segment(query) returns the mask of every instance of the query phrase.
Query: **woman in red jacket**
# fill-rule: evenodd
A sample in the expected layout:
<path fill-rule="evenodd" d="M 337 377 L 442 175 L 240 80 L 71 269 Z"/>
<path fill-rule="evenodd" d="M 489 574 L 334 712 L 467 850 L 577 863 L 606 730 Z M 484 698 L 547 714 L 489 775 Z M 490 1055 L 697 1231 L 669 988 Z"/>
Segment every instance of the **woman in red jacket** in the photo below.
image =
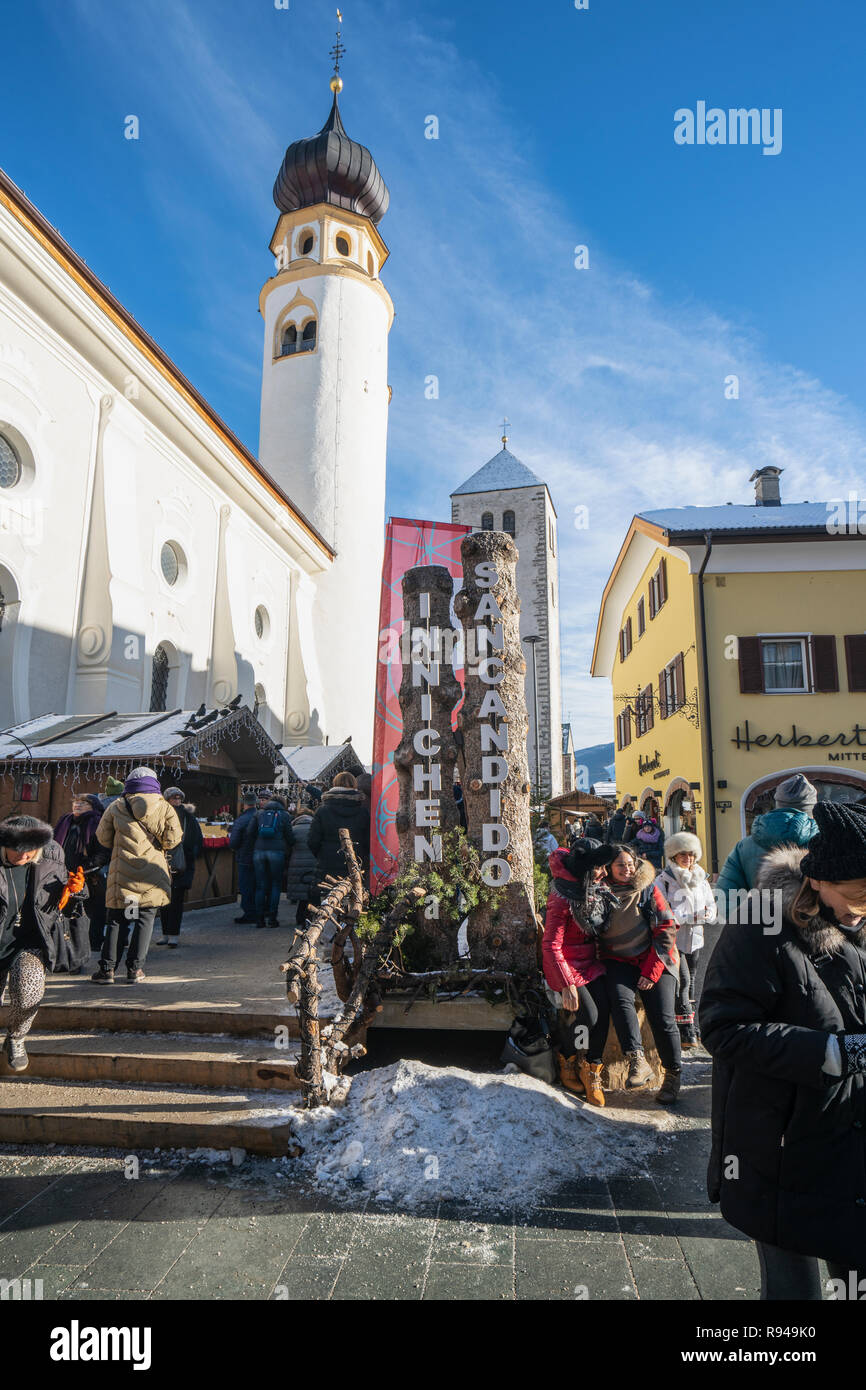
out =
<path fill-rule="evenodd" d="M 556 998 L 559 1039 L 559 1074 L 564 1087 L 576 1093 L 584 1093 L 591 1104 L 605 1105 L 601 1084 L 602 1056 L 608 1032 L 610 1011 L 604 964 L 598 958 L 597 941 L 604 931 L 617 898 L 601 881 L 617 851 L 593 838 L 579 838 L 569 850 L 558 849 L 550 854 L 549 863 L 553 881 L 547 904 L 545 929 L 542 944 L 544 973 L 549 992 Z"/>
<path fill-rule="evenodd" d="M 679 1094 L 681 1075 L 681 1041 L 675 1015 L 675 999 L 679 981 L 679 955 L 676 944 L 677 922 L 655 879 L 654 865 L 638 856 L 633 844 L 611 846 L 616 856 L 609 867 L 607 882 L 617 899 L 599 949 L 606 966 L 606 978 L 613 1021 L 620 1045 L 630 1064 L 626 1087 L 640 1087 L 653 1078 L 653 1070 L 645 1060 L 634 997 L 639 992 L 664 1070 L 664 1079 L 655 1099 L 661 1104 L 675 1104 Z"/>

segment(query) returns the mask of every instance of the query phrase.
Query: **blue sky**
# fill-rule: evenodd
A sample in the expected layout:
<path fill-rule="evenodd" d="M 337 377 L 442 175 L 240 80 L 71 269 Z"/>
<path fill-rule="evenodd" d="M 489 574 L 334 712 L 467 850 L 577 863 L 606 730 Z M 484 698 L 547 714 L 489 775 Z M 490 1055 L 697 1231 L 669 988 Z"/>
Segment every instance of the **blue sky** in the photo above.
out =
<path fill-rule="evenodd" d="M 610 687 L 587 674 L 600 594 L 634 511 L 693 502 L 752 501 L 749 473 L 768 462 L 784 467 L 783 497 L 794 502 L 837 496 L 866 485 L 865 277 L 863 273 L 862 72 L 866 15 L 856 0 L 790 4 L 788 0 L 592 0 L 579 12 L 572 0 L 472 1 L 345 0 L 343 117 L 350 134 L 371 147 L 393 195 L 381 230 L 393 253 L 384 275 L 398 311 L 390 342 L 389 511 L 450 519 L 449 493 L 497 450 L 503 412 L 512 420 L 510 448 L 548 482 L 559 514 L 564 697 L 579 746 L 611 737 Z M 336 6 L 321 0 L 293 0 L 281 11 L 269 0 L 33 1 L 5 9 L 1 164 L 253 450 L 257 447 L 261 338 L 257 293 L 273 269 L 267 246 L 276 218 L 270 191 L 286 144 L 319 129 L 326 116 Z M 783 109 L 783 149 L 770 158 L 757 147 L 675 145 L 674 110 L 707 105 Z M 139 115 L 141 140 L 122 138 L 128 114 Z M 440 140 L 424 140 L 425 117 L 439 116 Z M 740 400 L 725 400 L 724 379 L 740 376 Z M 574 530 L 575 506 L 590 508 L 589 529 Z M 573 267 L 577 244 L 590 247 L 589 269 Z M 423 382 L 440 377 L 440 399 L 426 400 Z"/>

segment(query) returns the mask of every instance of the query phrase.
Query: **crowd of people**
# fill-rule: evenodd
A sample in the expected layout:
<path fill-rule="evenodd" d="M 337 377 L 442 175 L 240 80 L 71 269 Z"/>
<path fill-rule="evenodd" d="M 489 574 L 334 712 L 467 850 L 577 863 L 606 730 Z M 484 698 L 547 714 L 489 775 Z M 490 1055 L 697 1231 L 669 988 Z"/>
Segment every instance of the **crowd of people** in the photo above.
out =
<path fill-rule="evenodd" d="M 294 926 L 302 926 L 310 909 L 321 901 L 321 885 L 327 876 L 342 877 L 347 867 L 340 836 L 341 829 L 348 829 L 363 876 L 369 872 L 371 777 L 364 772 L 356 776 L 346 771 L 336 774 L 331 788 L 324 790 L 316 784 L 304 787 L 300 798 L 290 803 L 277 793 L 261 796 L 245 793 L 242 812 L 232 827 L 229 844 L 236 856 L 242 913 L 234 920 L 239 924 L 254 924 L 257 928 L 280 927 L 278 914 L 281 894 L 285 891 L 287 901 L 296 903 Z"/>
<path fill-rule="evenodd" d="M 635 1002 L 638 996 L 665 1075 L 655 1100 L 673 1105 L 681 1092 L 682 1050 L 702 1042 L 713 1059 L 712 1138 L 707 1191 L 729 1223 L 756 1241 L 764 1300 L 821 1299 L 819 1259 L 826 1261 L 831 1279 L 862 1290 L 866 1260 L 866 802 L 822 802 L 805 774 L 797 773 L 778 785 L 773 809 L 757 817 L 712 884 L 701 865 L 700 840 L 687 830 L 663 838 L 661 866 L 652 852 L 656 838 L 637 827 L 626 841 L 626 827 L 637 820 L 624 806 L 597 835 L 580 834 L 548 854 L 552 878 L 543 941 L 544 975 L 556 1016 L 559 1075 L 564 1086 L 594 1105 L 603 1105 L 602 1064 L 610 1021 L 628 1065 L 627 1088 L 643 1087 L 654 1077 L 645 1055 Z M 717 921 L 719 901 L 746 890 L 778 900 L 781 916 L 726 915 L 696 1003 L 696 976 L 706 926 Z"/>
<path fill-rule="evenodd" d="M 114 985 L 124 964 L 127 984 L 142 984 L 151 944 L 177 949 L 186 899 L 203 846 L 203 835 L 192 805 L 178 786 L 162 790 L 155 770 L 144 766 L 133 769 L 123 783 L 109 777 L 104 794 L 77 794 L 55 827 L 30 815 L 13 815 L 0 822 L 0 998 L 8 987 L 10 1014 L 3 1048 L 12 1071 L 25 1070 L 28 1064 L 25 1042 L 43 997 L 46 973 L 83 973 L 93 952 L 99 952 L 98 966 L 90 978 L 95 985 Z M 310 784 L 292 807 L 278 795 L 245 795 L 243 810 L 231 828 L 230 845 L 236 854 L 242 913 L 237 921 L 278 928 L 280 895 L 297 904 L 294 926 L 305 922 L 310 905 L 319 901 L 324 878 L 346 872 L 339 830 L 348 829 L 364 875 L 369 871 L 370 783 L 345 772 L 338 774 L 329 790 Z M 152 942 L 158 919 L 162 936 Z"/>

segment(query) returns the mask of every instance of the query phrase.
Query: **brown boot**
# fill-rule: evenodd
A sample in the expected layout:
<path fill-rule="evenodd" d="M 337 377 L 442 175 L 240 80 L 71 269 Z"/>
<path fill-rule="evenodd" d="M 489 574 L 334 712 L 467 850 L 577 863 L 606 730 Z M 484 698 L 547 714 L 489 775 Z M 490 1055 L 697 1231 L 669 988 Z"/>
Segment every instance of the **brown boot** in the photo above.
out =
<path fill-rule="evenodd" d="M 679 1068 L 674 1070 L 665 1069 L 663 1083 L 656 1095 L 656 1102 L 663 1105 L 671 1105 L 677 1102 L 681 1084 L 681 1072 Z"/>
<path fill-rule="evenodd" d="M 565 1088 L 575 1094 L 584 1094 L 584 1087 L 578 1071 L 578 1060 L 576 1055 L 567 1058 L 560 1052 L 557 1056 L 560 1081 Z"/>
<path fill-rule="evenodd" d="M 605 1102 L 601 1079 L 603 1067 L 603 1063 L 589 1064 L 584 1056 L 579 1063 L 580 1076 L 583 1083 L 587 1102 L 593 1105 L 604 1107 Z"/>
<path fill-rule="evenodd" d="M 626 1082 L 626 1087 L 630 1089 L 642 1087 L 654 1079 L 654 1071 L 647 1062 L 642 1047 L 626 1053 L 629 1066 L 628 1076 Z"/>

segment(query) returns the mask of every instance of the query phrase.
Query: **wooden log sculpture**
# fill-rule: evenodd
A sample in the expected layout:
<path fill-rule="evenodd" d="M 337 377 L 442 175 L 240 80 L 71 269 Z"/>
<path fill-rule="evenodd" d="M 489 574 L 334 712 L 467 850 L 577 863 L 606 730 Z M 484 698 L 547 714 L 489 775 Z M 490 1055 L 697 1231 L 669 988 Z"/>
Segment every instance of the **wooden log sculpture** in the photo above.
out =
<path fill-rule="evenodd" d="M 415 566 L 403 575 L 404 623 L 408 624 L 411 639 L 410 660 L 404 663 L 399 695 L 403 726 L 403 736 L 393 758 L 400 792 L 396 823 L 400 839 L 400 870 L 419 860 L 415 845 L 416 832 L 427 841 L 458 826 L 459 816 L 453 793 L 454 769 L 458 752 L 451 726 L 453 712 L 460 699 L 461 690 L 453 671 L 453 642 L 456 635 L 449 618 L 454 583 L 449 571 L 443 566 Z"/>
<path fill-rule="evenodd" d="M 366 901 L 362 877 L 348 829 L 340 829 L 340 839 L 348 869 L 345 879 L 325 879 L 326 898 L 310 916 L 306 928 L 296 936 L 289 958 L 279 967 L 286 977 L 287 1000 L 298 1007 L 301 1050 L 297 1069 L 308 1109 L 327 1104 L 330 1093 L 328 1078 L 339 1077 L 346 1062 L 366 1055 L 364 1045 L 347 1041 L 352 1031 L 382 1007 L 375 985 L 375 976 L 388 960 L 396 932 L 411 906 L 405 897 L 399 898 L 372 941 L 359 946 L 357 935 L 352 973 L 342 977 L 352 982 L 341 1014 L 322 1028 L 319 1019 L 320 982 L 318 976 L 318 947 L 324 927 L 333 922 L 342 945 L 357 923 Z"/>
<path fill-rule="evenodd" d="M 506 881 L 499 903 L 477 909 L 469 919 L 468 934 L 472 965 L 527 975 L 536 969 L 537 929 L 534 910 L 533 865 L 529 812 L 530 788 L 527 752 L 528 719 L 525 696 L 526 663 L 521 646 L 516 576 L 517 548 L 508 534 L 484 531 L 469 535 L 462 543 L 464 585 L 455 600 L 455 609 L 464 627 L 466 647 L 465 699 L 460 722 L 466 765 L 464 791 L 469 834 L 482 856 L 482 875 L 494 885 L 504 866 Z"/>

